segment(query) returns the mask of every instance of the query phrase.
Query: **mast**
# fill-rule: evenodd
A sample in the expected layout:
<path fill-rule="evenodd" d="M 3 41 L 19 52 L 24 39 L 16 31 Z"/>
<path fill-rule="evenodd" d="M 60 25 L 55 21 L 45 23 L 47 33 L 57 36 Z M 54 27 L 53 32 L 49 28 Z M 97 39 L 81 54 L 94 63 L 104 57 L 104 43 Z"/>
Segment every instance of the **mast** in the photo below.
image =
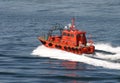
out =
<path fill-rule="evenodd" d="M 75 30 L 75 18 L 72 18 L 72 24 L 70 28 L 71 30 Z"/>

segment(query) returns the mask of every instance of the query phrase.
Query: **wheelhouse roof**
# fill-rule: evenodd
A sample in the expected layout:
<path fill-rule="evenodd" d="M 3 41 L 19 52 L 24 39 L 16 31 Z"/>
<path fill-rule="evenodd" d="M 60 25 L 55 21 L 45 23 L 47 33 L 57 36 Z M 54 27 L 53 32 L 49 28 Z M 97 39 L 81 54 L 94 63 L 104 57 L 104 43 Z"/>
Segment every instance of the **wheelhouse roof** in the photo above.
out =
<path fill-rule="evenodd" d="M 85 34 L 86 32 L 85 31 L 73 30 L 64 30 L 63 33 L 67 33 L 71 34 L 69 33 L 74 34 Z"/>

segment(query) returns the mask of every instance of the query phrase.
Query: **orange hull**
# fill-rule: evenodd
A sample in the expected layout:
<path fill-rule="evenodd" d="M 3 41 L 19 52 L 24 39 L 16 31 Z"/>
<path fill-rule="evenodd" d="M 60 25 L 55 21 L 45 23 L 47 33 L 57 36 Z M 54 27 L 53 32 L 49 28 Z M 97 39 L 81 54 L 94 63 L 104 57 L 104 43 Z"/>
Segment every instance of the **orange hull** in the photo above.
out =
<path fill-rule="evenodd" d="M 58 43 L 51 41 L 46 40 L 41 37 L 38 37 L 39 41 L 41 41 L 41 43 L 47 47 L 51 48 L 55 48 L 69 52 L 75 53 L 76 54 L 80 54 L 80 55 L 84 53 L 85 54 L 93 54 L 95 49 L 95 47 L 93 45 L 89 46 L 82 46 L 84 47 L 80 46 L 82 47 L 76 47 L 78 46 L 75 47 L 67 45 L 61 44 L 63 43 Z"/>

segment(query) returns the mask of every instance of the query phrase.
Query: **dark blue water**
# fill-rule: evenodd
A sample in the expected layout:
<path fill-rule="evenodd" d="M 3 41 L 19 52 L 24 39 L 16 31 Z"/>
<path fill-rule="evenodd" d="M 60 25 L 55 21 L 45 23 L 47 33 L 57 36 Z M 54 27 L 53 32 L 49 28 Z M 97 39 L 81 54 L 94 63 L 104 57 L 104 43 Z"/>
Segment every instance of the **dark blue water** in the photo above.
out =
<path fill-rule="evenodd" d="M 31 54 L 41 43 L 37 40 L 37 37 L 41 35 L 41 33 L 45 32 L 55 23 L 61 23 L 64 25 L 70 23 L 71 18 L 74 17 L 76 18 L 76 25 L 78 29 L 81 29 L 86 31 L 88 35 L 87 36 L 92 33 L 92 38 L 97 44 L 97 49 L 101 49 L 103 50 L 101 54 L 98 54 L 103 56 L 108 54 L 103 53 L 105 49 L 105 51 L 115 52 L 117 54 L 113 54 L 114 58 L 114 60 L 112 60 L 112 56 L 109 60 L 109 58 L 105 59 L 103 59 L 107 57 L 102 57 L 101 61 L 105 60 L 105 61 L 120 65 L 120 50 L 119 52 L 120 46 L 120 0 L 71 0 L 67 1 L 63 0 L 9 0 L 0 0 L 0 83 L 43 83 L 41 82 L 48 83 L 119 83 L 120 81 L 120 68 L 112 68 L 115 65 L 109 65 L 111 68 L 106 68 L 103 63 L 100 67 L 93 64 L 86 63 L 77 61 L 71 61 L 60 59 L 54 59 L 49 57 L 45 57 L 35 56 Z M 48 52 L 46 49 L 46 53 Z M 52 57 L 52 54 L 48 54 L 51 55 Z M 101 48 L 103 47 L 104 49 Z"/>

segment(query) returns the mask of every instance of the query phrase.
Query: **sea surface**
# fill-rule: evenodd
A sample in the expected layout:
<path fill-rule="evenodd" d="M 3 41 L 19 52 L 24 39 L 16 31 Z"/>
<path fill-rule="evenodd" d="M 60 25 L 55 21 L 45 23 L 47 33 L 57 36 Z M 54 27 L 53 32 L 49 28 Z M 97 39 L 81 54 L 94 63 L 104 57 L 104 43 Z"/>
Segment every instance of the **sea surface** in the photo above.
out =
<path fill-rule="evenodd" d="M 0 0 L 0 83 L 120 83 L 120 0 Z M 96 48 L 95 55 L 87 55 L 83 54 L 82 56 L 75 54 L 55 49 L 46 48 L 38 41 L 37 37 L 41 36 L 42 34 L 47 32 L 55 23 L 59 23 L 63 25 L 68 25 L 73 17 L 75 18 L 75 22 L 77 29 L 82 30 L 87 32 L 86 35 L 88 39 L 91 34 Z"/>

